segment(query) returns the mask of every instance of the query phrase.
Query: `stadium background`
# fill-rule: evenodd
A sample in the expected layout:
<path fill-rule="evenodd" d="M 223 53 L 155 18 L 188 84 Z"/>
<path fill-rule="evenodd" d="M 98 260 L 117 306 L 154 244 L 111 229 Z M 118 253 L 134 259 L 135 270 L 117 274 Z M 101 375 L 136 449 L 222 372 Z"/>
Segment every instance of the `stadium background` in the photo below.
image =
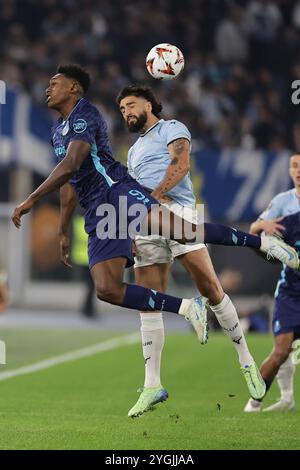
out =
<path fill-rule="evenodd" d="M 131 82 L 146 83 L 153 87 L 164 106 L 163 117 L 180 119 L 188 126 L 192 134 L 192 177 L 198 201 L 205 203 L 207 219 L 233 225 L 248 230 L 249 225 L 266 206 L 274 195 L 291 187 L 288 175 L 288 159 L 294 149 L 300 148 L 300 108 L 291 103 L 292 81 L 300 78 L 300 2 L 291 0 L 272 1 L 260 0 L 113 0 L 0 0 L 0 80 L 6 84 L 6 102 L 0 106 L 0 264 L 8 271 L 11 300 L 10 309 L 0 318 L 1 334 L 12 351 L 8 359 L 14 367 L 86 344 L 106 335 L 106 329 L 138 331 L 139 323 L 137 314 L 97 302 L 98 315 L 92 324 L 78 315 L 86 290 L 86 271 L 75 267 L 70 271 L 59 264 L 57 228 L 59 202 L 57 195 L 49 196 L 23 221 L 23 230 L 16 231 L 9 220 L 12 208 L 47 176 L 54 164 L 49 138 L 50 125 L 55 117 L 45 106 L 45 89 L 59 62 L 77 62 L 86 66 L 92 74 L 93 82 L 89 97 L 102 111 L 107 121 L 116 159 L 126 162 L 126 153 L 133 140 L 124 127 L 115 99 L 120 88 Z M 237 303 L 240 315 L 251 319 L 252 330 L 267 331 L 272 299 L 280 266 L 267 263 L 246 249 L 211 247 L 211 256 L 224 284 Z M 185 69 L 178 79 L 168 82 L 154 81 L 145 69 L 145 57 L 149 49 L 161 41 L 175 44 L 185 53 Z M 176 262 L 168 291 L 188 296 L 195 292 L 188 278 Z M 271 339 L 251 340 L 261 360 L 270 348 Z M 188 331 L 188 327 L 170 314 L 165 322 L 169 330 Z M 219 363 L 218 354 L 231 347 L 225 342 L 216 345 L 214 363 L 210 362 L 211 369 Z M 214 400 L 219 383 L 215 377 L 213 392 L 209 380 L 205 390 Z M 8 389 L 12 407 L 21 400 L 14 389 Z M 198 371 L 198 365 L 190 370 L 191 382 Z M 180 438 L 178 449 L 190 445 Z M 125 393 L 124 410 L 132 397 Z M 64 328 L 79 328 L 76 333 L 67 333 Z M 169 344 L 175 358 L 177 350 L 171 340 Z M 16 331 L 20 327 L 28 327 L 21 336 Z M 214 420 L 208 415 L 210 425 L 215 433 Z M 133 272 L 126 272 L 127 279 L 133 280 Z M 229 412 L 235 413 L 236 407 L 230 403 Z M 222 383 L 228 382 L 224 367 Z M 24 430 L 31 429 L 24 417 Z M 284 438 L 279 425 L 273 427 Z M 136 351 L 129 360 L 138 360 Z M 64 381 L 63 373 L 54 379 Z M 29 395 L 33 384 L 27 382 Z M 265 421 L 267 437 L 270 425 Z M 165 444 L 158 440 L 155 448 Z M 32 418 L 32 433 L 36 424 Z"/>

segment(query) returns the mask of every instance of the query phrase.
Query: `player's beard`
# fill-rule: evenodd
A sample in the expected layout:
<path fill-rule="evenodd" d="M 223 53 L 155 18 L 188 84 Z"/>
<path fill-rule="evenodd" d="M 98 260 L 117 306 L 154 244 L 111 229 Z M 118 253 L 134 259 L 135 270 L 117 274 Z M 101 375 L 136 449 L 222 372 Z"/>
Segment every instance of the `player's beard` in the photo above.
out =
<path fill-rule="evenodd" d="M 145 110 L 143 113 L 141 113 L 137 118 L 136 116 L 136 121 L 130 123 L 129 124 L 127 120 L 127 125 L 129 132 L 136 133 L 136 132 L 140 132 L 144 127 L 147 121 L 147 114 Z"/>

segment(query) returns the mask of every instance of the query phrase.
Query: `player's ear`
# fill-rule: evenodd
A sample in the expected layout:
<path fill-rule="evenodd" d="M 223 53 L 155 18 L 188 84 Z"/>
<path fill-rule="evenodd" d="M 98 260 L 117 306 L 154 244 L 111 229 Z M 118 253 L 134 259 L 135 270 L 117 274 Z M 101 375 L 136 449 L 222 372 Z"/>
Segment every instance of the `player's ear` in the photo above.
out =
<path fill-rule="evenodd" d="M 81 88 L 78 82 L 76 81 L 72 81 L 71 88 L 71 92 L 78 95 L 79 93 L 81 96 L 82 92 Z"/>
<path fill-rule="evenodd" d="M 152 112 L 152 103 L 148 101 L 146 103 L 146 111 L 148 112 Z"/>

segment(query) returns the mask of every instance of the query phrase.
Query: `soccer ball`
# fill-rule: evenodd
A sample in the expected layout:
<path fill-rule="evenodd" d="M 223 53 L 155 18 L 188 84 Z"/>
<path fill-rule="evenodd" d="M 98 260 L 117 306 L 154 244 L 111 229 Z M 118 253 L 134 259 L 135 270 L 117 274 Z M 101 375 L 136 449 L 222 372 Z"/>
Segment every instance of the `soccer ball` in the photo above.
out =
<path fill-rule="evenodd" d="M 169 80 L 174 78 L 178 76 L 184 67 L 184 57 L 182 53 L 179 48 L 173 45 L 167 43 L 163 43 L 155 46 L 151 49 L 147 56 L 146 60 L 146 64 L 148 72 L 156 79 L 165 80 Z"/>

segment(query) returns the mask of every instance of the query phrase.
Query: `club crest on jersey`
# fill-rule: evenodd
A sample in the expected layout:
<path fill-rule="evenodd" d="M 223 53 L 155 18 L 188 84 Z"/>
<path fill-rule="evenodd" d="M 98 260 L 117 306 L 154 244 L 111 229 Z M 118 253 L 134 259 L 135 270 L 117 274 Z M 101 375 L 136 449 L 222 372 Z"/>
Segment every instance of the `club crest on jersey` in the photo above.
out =
<path fill-rule="evenodd" d="M 73 129 L 75 133 L 80 133 L 84 132 L 87 128 L 87 123 L 84 119 L 80 118 L 73 123 Z"/>

